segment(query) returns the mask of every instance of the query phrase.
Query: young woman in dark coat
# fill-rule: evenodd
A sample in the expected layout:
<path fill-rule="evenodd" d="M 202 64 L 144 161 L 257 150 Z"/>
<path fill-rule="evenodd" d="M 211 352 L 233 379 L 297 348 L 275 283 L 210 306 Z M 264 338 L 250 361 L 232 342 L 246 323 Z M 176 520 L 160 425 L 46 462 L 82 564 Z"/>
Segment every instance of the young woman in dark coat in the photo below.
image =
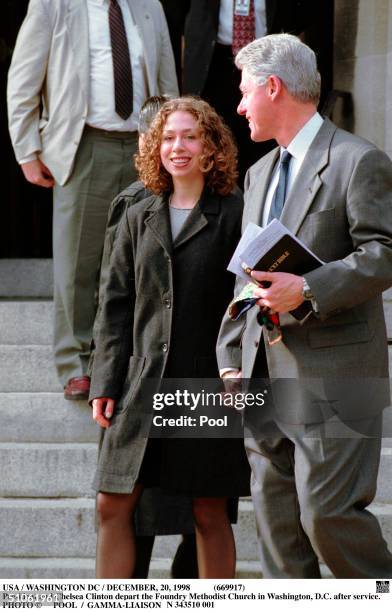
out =
<path fill-rule="evenodd" d="M 236 151 L 229 131 L 215 112 L 206 102 L 192 98 L 180 98 L 166 103 L 158 113 L 136 162 L 141 180 L 155 194 L 130 208 L 124 217 L 113 252 L 96 349 L 90 394 L 94 419 L 104 428 L 95 483 L 98 494 L 99 524 L 97 554 L 97 578 L 131 578 L 134 566 L 134 537 L 131 519 L 143 488 L 147 486 L 160 486 L 165 491 L 190 495 L 193 501 L 199 572 L 200 578 L 232 578 L 235 572 L 235 545 L 227 508 L 227 498 L 249 494 L 249 470 L 241 439 L 148 440 L 142 435 L 145 418 L 142 388 L 142 379 L 218 377 L 215 353 L 216 340 L 222 317 L 232 295 L 234 278 L 226 268 L 240 236 L 242 197 L 235 191 L 236 169 Z"/>

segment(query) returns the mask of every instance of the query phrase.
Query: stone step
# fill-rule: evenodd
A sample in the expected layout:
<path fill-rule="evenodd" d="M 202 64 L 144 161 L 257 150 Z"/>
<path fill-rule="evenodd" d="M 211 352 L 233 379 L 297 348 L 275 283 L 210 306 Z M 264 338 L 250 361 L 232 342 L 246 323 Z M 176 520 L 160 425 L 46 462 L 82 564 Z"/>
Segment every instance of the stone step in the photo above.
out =
<path fill-rule="evenodd" d="M 392 447 L 383 447 L 382 450 L 377 485 L 377 492 L 376 499 L 377 503 L 392 504 Z"/>
<path fill-rule="evenodd" d="M 8 299 L 2 301 L 0 297 L 0 340 L 1 344 L 15 344 L 19 345 L 28 344 L 52 344 L 53 328 L 53 300 L 31 300 L 25 301 Z M 387 297 L 384 301 L 384 309 L 387 326 L 388 338 L 392 340 L 392 300 L 388 291 Z"/>
<path fill-rule="evenodd" d="M 0 578 L 5 578 L 13 580 L 22 578 L 31 579 L 82 579 L 93 578 L 95 574 L 95 558 L 82 559 L 78 558 L 22 558 L 4 557 L 0 559 Z"/>
<path fill-rule="evenodd" d="M 0 558 L 0 578 L 15 579 L 27 578 L 28 579 L 87 579 L 95 577 L 95 559 L 65 558 L 23 558 L 19 559 L 7 557 L 9 558 Z M 261 578 L 260 566 L 258 561 L 237 560 L 236 569 L 236 579 L 255 578 Z M 170 569 L 172 558 L 153 558 L 150 565 L 149 578 L 158 579 L 170 578 Z"/>
<path fill-rule="evenodd" d="M 50 345 L 51 325 L 51 309 L 52 305 L 48 302 L 19 302 L 13 316 L 12 311 L 14 302 L 0 302 L 0 365 L 0 392 L 57 392 L 61 391 L 54 366 L 52 349 Z M 392 344 L 389 348 L 391 379 L 392 377 Z M 28 314 L 31 308 L 31 314 L 29 318 Z M 392 320 L 392 316 L 388 317 Z"/>
<path fill-rule="evenodd" d="M 24 346 L 12 345 L 0 345 L 0 393 L 8 392 L 59 392 L 61 387 L 57 377 L 53 361 L 52 347 L 45 345 L 28 345 Z M 388 346 L 389 355 L 389 366 L 390 376 L 392 379 L 392 344 Z"/>
<path fill-rule="evenodd" d="M 0 301 L 0 340 L 1 344 L 10 345 L 51 345 L 53 334 L 53 301 L 21 301 L 7 300 L 5 301 Z"/>
<path fill-rule="evenodd" d="M 61 387 L 57 377 L 53 361 L 52 347 L 45 345 L 28 345 L 24 346 L 12 345 L 0 345 L 0 393 L 21 392 L 57 392 L 61 391 Z M 392 379 L 392 345 L 388 346 L 389 354 L 389 364 L 390 376 Z"/>
<path fill-rule="evenodd" d="M 57 392 L 61 391 L 61 387 L 57 377 L 53 361 L 53 356 L 51 346 L 29 345 L 24 346 L 6 345 L 0 347 L 0 392 Z"/>
<path fill-rule="evenodd" d="M 392 301 L 388 300 L 384 300 L 384 311 L 386 323 L 388 338 L 390 342 L 392 339 Z"/>
<path fill-rule="evenodd" d="M 86 558 L 95 556 L 94 507 L 94 500 L 87 499 L 43 500 L 33 499 L 0 499 L 0 523 L 1 527 L 0 548 L 0 557 L 69 557 Z"/>
<path fill-rule="evenodd" d="M 0 546 L 0 557 L 71 557 L 84 558 L 93 557 L 95 553 L 95 500 L 91 499 L 55 499 L 0 499 L 0 525 L 8 527 L 1 529 Z M 239 511 L 239 523 L 234 527 L 237 549 L 238 559 L 257 560 L 256 536 L 252 503 L 247 500 L 241 500 Z M 181 536 L 158 537 L 154 550 L 154 557 L 165 558 L 172 558 Z"/>
<path fill-rule="evenodd" d="M 65 400 L 62 393 L 0 393 L 0 443 L 7 442 L 65 442 L 83 443 L 96 442 L 98 438 L 99 428 L 92 419 L 90 406 L 84 401 L 69 401 Z"/>
<path fill-rule="evenodd" d="M 97 444 L 74 444 L 70 443 L 62 444 L 34 443 L 25 444 L 13 443 L 0 443 L 0 463 L 1 467 L 0 480 L 0 497 L 29 498 L 56 498 L 60 497 L 75 498 L 94 496 L 95 494 L 91 487 L 92 479 L 94 474 L 97 456 Z"/>
<path fill-rule="evenodd" d="M 31 499 L 0 499 L 0 523 L 3 527 L 0 542 L 0 557 L 55 557 L 91 558 L 95 555 L 94 500 L 88 499 L 37 500 Z M 243 499 L 240 503 L 239 523 L 234 528 L 238 560 L 258 561 L 257 543 L 252 502 Z M 376 515 L 380 522 L 384 537 L 392 551 L 392 509 L 390 505 L 373 503 L 369 509 Z M 155 558 L 172 558 L 179 540 L 179 536 L 158 537 L 153 553 Z"/>
<path fill-rule="evenodd" d="M 0 262 L 0 297 L 15 298 L 51 298 L 53 295 L 53 263 L 52 259 L 2 259 Z"/>
<path fill-rule="evenodd" d="M 0 442 L 0 497 L 30 498 L 87 497 L 94 496 L 91 484 L 95 470 L 97 457 L 97 443 L 39 443 Z M 376 502 L 392 504 L 392 447 L 382 448 Z"/>
<path fill-rule="evenodd" d="M 13 298 L 52 298 L 53 294 L 53 259 L 33 258 L 35 259 L 0 259 L 0 297 Z M 392 288 L 384 292 L 383 296 L 385 301 L 392 301 Z"/>
<path fill-rule="evenodd" d="M 92 419 L 90 406 L 84 401 L 69 401 L 65 400 L 62 393 L 11 393 L 0 393 L 0 442 L 94 442 L 98 439 L 99 428 Z M 392 406 L 384 410 L 384 436 L 391 436 L 392 432 Z M 382 442 L 384 447 L 392 447 L 392 438 L 384 437 Z"/>

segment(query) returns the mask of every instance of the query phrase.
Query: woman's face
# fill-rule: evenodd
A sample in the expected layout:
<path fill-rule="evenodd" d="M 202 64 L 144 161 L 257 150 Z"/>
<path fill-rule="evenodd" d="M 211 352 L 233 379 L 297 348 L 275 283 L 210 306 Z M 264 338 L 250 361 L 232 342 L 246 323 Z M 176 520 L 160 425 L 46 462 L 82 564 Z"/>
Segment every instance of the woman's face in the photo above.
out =
<path fill-rule="evenodd" d="M 163 165 L 173 178 L 185 178 L 194 180 L 203 176 L 200 166 L 200 157 L 203 152 L 203 147 L 201 139 L 201 134 L 196 119 L 188 112 L 179 110 L 172 113 L 168 116 L 163 130 L 160 150 L 161 160 Z"/>

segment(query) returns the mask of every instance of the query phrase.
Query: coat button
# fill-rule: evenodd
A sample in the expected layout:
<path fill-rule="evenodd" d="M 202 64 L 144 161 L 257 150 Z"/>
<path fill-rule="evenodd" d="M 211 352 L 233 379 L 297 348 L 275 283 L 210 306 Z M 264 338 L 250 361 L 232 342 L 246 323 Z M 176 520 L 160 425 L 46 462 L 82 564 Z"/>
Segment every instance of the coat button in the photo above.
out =
<path fill-rule="evenodd" d="M 259 342 L 258 341 L 254 341 L 254 346 L 257 348 L 259 346 Z"/>
<path fill-rule="evenodd" d="M 165 300 L 164 298 L 164 304 L 167 309 L 170 309 L 171 307 L 171 303 L 170 299 L 166 298 Z"/>
<path fill-rule="evenodd" d="M 168 351 L 168 347 L 167 343 L 164 343 L 162 346 L 162 350 L 163 352 L 167 352 Z"/>

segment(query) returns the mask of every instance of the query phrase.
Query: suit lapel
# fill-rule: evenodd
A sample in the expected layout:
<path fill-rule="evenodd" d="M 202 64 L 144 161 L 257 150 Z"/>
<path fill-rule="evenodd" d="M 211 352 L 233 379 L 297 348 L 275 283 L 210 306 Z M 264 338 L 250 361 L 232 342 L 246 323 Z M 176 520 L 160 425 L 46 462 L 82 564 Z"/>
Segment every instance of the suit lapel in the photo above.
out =
<path fill-rule="evenodd" d="M 153 25 L 153 18 L 144 0 L 140 0 L 136 1 L 128 0 L 130 11 L 142 42 L 145 68 L 147 76 L 148 92 L 149 97 L 157 92 L 157 87 L 153 77 L 155 73 L 155 67 L 154 69 L 156 55 L 154 53 L 155 38 L 156 38 Z"/>
<path fill-rule="evenodd" d="M 337 127 L 326 118 L 324 122 L 309 149 L 282 211 L 281 222 L 295 234 L 297 234 L 316 195 L 322 184 L 322 180 L 320 176 L 321 172 L 329 162 L 331 140 Z"/>
<path fill-rule="evenodd" d="M 150 211 L 150 215 L 145 221 L 145 223 L 149 228 L 158 242 L 159 242 L 167 254 L 170 256 L 173 248 L 170 221 L 167 201 L 165 197 L 159 196 L 151 207 Z"/>
<path fill-rule="evenodd" d="M 89 95 L 88 86 L 90 77 L 89 70 L 89 28 L 87 8 L 85 1 L 75 0 L 68 0 L 68 7 L 66 16 L 67 26 L 67 30 L 70 40 L 75 62 L 75 66 L 80 76 L 80 81 L 87 100 Z"/>

